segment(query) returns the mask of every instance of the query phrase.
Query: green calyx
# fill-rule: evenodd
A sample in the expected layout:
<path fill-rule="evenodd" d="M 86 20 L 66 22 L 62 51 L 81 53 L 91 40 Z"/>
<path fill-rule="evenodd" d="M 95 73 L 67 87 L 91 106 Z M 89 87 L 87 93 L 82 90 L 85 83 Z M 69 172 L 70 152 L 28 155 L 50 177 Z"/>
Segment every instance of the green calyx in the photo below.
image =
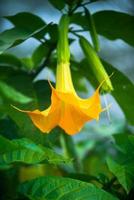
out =
<path fill-rule="evenodd" d="M 59 36 L 57 50 L 57 55 L 58 63 L 68 63 L 70 59 L 70 53 L 68 39 L 68 33 L 69 21 L 69 17 L 67 15 L 63 15 L 60 20 L 59 25 Z"/>

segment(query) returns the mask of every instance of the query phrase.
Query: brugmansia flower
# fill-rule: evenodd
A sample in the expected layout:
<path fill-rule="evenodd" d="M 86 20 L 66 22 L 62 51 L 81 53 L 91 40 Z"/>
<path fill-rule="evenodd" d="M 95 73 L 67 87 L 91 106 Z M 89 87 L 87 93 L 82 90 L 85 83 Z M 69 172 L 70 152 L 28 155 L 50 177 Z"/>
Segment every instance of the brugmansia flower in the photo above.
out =
<path fill-rule="evenodd" d="M 56 85 L 56 89 L 49 83 L 52 90 L 51 99 L 51 104 L 46 110 L 42 111 L 37 110 L 31 111 L 25 111 L 21 110 L 19 111 L 27 113 L 32 120 L 36 127 L 37 127 L 43 132 L 49 133 L 54 127 L 58 126 L 62 128 L 67 134 L 72 135 L 78 133 L 86 122 L 94 119 L 99 120 L 99 114 L 103 111 L 101 105 L 99 91 L 99 86 L 91 97 L 87 99 L 81 99 L 76 93 L 73 84 L 71 76 L 69 60 L 70 60 L 70 54 L 68 42 L 68 35 L 67 37 L 68 29 L 68 25 L 69 23 L 67 15 L 63 15 L 60 21 L 59 28 L 59 38 L 57 50 L 58 64 L 57 62 Z"/>
<path fill-rule="evenodd" d="M 99 115 L 102 111 L 100 100 L 99 89 L 98 87 L 96 91 L 95 92 L 90 98 L 86 99 L 82 99 L 78 97 L 74 89 L 73 84 L 71 79 L 71 75 L 69 67 L 69 64 L 62 64 L 58 66 L 57 75 L 56 89 L 51 86 L 52 91 L 51 98 L 51 104 L 48 109 L 47 109 L 43 111 L 36 110 L 32 111 L 25 111 L 21 110 L 19 111 L 25 112 L 29 115 L 35 125 L 36 126 L 43 132 L 49 133 L 54 127 L 59 126 L 63 129 L 65 130 L 65 132 L 71 135 L 78 133 L 85 123 L 86 122 L 94 119 L 98 120 L 99 119 Z"/>

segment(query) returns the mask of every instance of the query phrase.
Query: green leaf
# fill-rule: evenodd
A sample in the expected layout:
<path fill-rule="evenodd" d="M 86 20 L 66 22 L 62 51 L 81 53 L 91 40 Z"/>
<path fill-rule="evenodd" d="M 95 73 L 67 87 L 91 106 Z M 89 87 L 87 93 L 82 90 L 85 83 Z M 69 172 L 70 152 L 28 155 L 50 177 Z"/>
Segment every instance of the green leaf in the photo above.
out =
<path fill-rule="evenodd" d="M 134 46 L 134 42 L 133 38 L 134 32 L 134 16 L 128 14 L 115 11 L 100 11 L 94 14 L 93 15 L 93 16 L 98 34 L 102 35 L 107 38 L 111 40 L 121 39 L 125 41 L 127 43 L 133 46 Z M 87 20 L 87 18 L 85 18 L 81 12 L 74 14 L 71 19 L 72 23 L 74 23 L 83 27 L 83 29 L 88 30 L 89 30 L 89 24 Z M 90 29 L 91 31 L 91 28 Z"/>
<path fill-rule="evenodd" d="M 51 40 L 53 43 L 57 43 L 58 37 L 58 25 L 56 24 L 50 24 L 48 27 L 48 32 L 50 36 Z"/>
<path fill-rule="evenodd" d="M 22 113 L 16 110 L 10 106 L 10 107 L 6 105 L 7 106 L 3 106 L 4 108 L 4 113 L 8 115 L 15 123 L 16 124 L 18 129 L 19 129 L 18 132 L 18 136 L 21 137 L 26 137 L 33 140 L 33 141 L 37 143 L 44 144 L 45 140 L 45 134 L 43 134 L 35 127 L 30 119 L 27 115 L 27 114 Z"/>
<path fill-rule="evenodd" d="M 115 139 L 117 146 L 118 153 L 117 153 L 116 157 L 113 158 L 109 157 L 107 159 L 107 164 L 110 170 L 117 178 L 119 182 L 124 188 L 128 193 L 131 189 L 132 189 L 134 185 L 133 186 L 134 180 L 134 148 L 134 136 L 130 135 L 128 136 L 124 134 L 125 135 L 121 134 L 115 136 Z"/>
<path fill-rule="evenodd" d="M 38 16 L 28 12 L 23 12 L 19 13 L 15 14 L 17 15 L 9 16 L 4 17 L 9 20 L 15 27 L 25 30 L 30 33 L 35 33 L 34 36 L 34 37 L 38 39 L 42 39 L 45 33 L 46 33 L 46 29 L 49 25 L 50 24 L 46 25 L 46 24 L 44 20 L 43 20 Z"/>
<path fill-rule="evenodd" d="M 10 66 L 18 68 L 21 68 L 22 67 L 22 63 L 21 63 L 20 59 L 15 56 L 11 54 L 1 54 L 0 57 L 0 66 Z"/>
<path fill-rule="evenodd" d="M 0 135 L 0 154 L 6 153 L 5 152 L 10 150 L 11 151 L 15 150 L 16 149 L 16 145 L 14 144 L 12 144 L 12 142 L 4 137 Z"/>
<path fill-rule="evenodd" d="M 5 18 L 9 20 L 13 25 L 19 28 L 19 27 L 30 31 L 33 32 L 42 27 L 47 24 L 39 17 L 38 16 L 31 13 L 26 12 L 22 12 L 11 16 L 5 16 Z"/>
<path fill-rule="evenodd" d="M 34 67 L 34 65 L 31 57 L 24 57 L 26 58 L 22 58 L 21 61 L 23 64 L 24 68 L 26 68 L 28 70 L 32 70 Z"/>
<path fill-rule="evenodd" d="M 41 200 L 39 199 L 46 200 L 58 200 L 56 199 L 65 200 L 90 200 L 88 199 L 95 200 L 97 199 L 102 200 L 117 200 L 117 198 L 108 193 L 103 190 L 99 188 L 98 188 L 92 184 L 83 182 L 81 181 L 75 180 L 68 178 L 57 177 L 51 176 L 45 176 L 47 177 L 42 177 L 35 179 L 31 181 L 26 182 L 20 185 L 19 190 L 19 192 L 23 194 L 33 200 Z"/>
<path fill-rule="evenodd" d="M 34 66 L 35 69 L 42 64 L 44 60 L 45 60 L 52 45 L 47 43 L 46 41 L 46 43 L 39 45 L 35 50 L 32 55 L 32 59 Z"/>
<path fill-rule="evenodd" d="M 11 141 L 1 136 L 0 137 L 0 165 L 3 165 L 17 163 L 33 164 L 42 163 L 48 163 L 55 164 L 66 163 L 70 162 L 70 160 L 62 157 L 62 156 L 55 153 L 52 149 L 41 146 L 36 144 L 30 140 L 25 138 L 13 140 Z"/>
<path fill-rule="evenodd" d="M 65 5 L 65 1 L 63 0 L 54 1 L 56 0 L 49 0 L 49 1 L 53 6 L 59 10 L 62 10 L 63 9 Z"/>
<path fill-rule="evenodd" d="M 8 66 L 8 61 L 7 64 L 6 64 L 2 66 L 0 66 L 0 80 L 5 81 L 9 78 L 7 77 L 14 76 L 15 72 L 17 71 L 17 67 L 12 65 Z"/>
<path fill-rule="evenodd" d="M 112 94 L 122 109 L 129 123 L 133 125 L 134 123 L 134 118 L 132 110 L 134 110 L 134 103 L 133 105 L 134 93 L 131 91 L 134 91 L 134 84 L 120 71 L 116 68 L 110 64 L 104 61 L 102 61 L 103 64 L 108 74 L 110 75 L 113 73 L 114 73 L 112 77 L 111 78 L 112 84 L 114 89 L 111 94 Z M 87 78 L 96 89 L 98 87 L 98 83 L 97 82 L 94 78 L 93 74 L 89 65 L 89 62 L 88 64 L 85 58 L 81 63 L 74 64 L 76 65 L 74 66 L 78 66 L 78 70 Z M 79 67 L 80 66 L 82 67 Z"/>
<path fill-rule="evenodd" d="M 9 100 L 24 104 L 31 102 L 32 100 L 30 97 L 26 96 L 13 88 L 5 83 L 5 82 L 0 81 L 0 94 L 5 98 Z"/>
<path fill-rule="evenodd" d="M 26 30 L 19 28 L 16 27 L 5 31 L 0 34 L 0 53 L 4 52 L 4 51 L 13 46 L 15 46 L 21 43 L 29 38 L 34 36 L 36 34 L 43 30 L 44 30 L 44 29 L 46 26 L 43 27 L 33 32 L 28 30 Z"/>
<path fill-rule="evenodd" d="M 49 34 L 50 35 L 50 39 L 45 41 L 45 42 L 42 43 L 44 44 L 40 44 L 34 51 L 31 57 L 23 58 L 22 61 L 26 68 L 29 69 L 33 69 L 35 70 L 39 68 L 39 67 L 41 68 L 45 67 L 45 63 L 44 62 L 48 63 L 45 61 L 48 60 L 49 60 L 50 55 L 55 48 L 56 46 L 56 42 L 58 37 L 57 36 L 56 31 L 54 27 L 56 26 L 54 25 L 49 25 L 46 29 L 46 30 Z M 38 73 L 38 70 L 37 71 Z"/>
<path fill-rule="evenodd" d="M 105 67 L 109 74 L 112 74 L 114 72 L 113 76 L 111 78 L 111 82 L 112 80 L 114 90 L 113 90 L 111 94 L 112 94 L 122 109 L 125 115 L 127 120 L 130 124 L 134 125 L 134 116 L 132 111 L 134 110 L 134 103 L 133 105 L 134 93 L 131 91 L 134 91 L 134 84 L 121 72 L 119 70 L 108 63 L 104 61 L 103 62 L 103 63 Z"/>
<path fill-rule="evenodd" d="M 35 90 L 38 102 L 38 106 L 40 110 L 44 110 L 45 109 L 49 106 L 51 97 L 51 89 L 49 85 L 48 81 L 42 80 L 38 80 L 40 81 L 36 81 L 33 86 L 34 86 L 34 90 Z"/>
<path fill-rule="evenodd" d="M 19 44 L 27 39 L 31 37 L 36 37 L 34 38 L 40 39 L 43 37 L 46 32 L 45 30 L 47 26 L 45 22 L 37 16 L 30 13 L 20 13 L 13 16 L 4 17 L 7 19 L 12 23 L 13 23 L 14 27 L 1 33 L 0 34 L 0 51 L 1 53 L 7 49 L 13 46 L 15 46 Z"/>

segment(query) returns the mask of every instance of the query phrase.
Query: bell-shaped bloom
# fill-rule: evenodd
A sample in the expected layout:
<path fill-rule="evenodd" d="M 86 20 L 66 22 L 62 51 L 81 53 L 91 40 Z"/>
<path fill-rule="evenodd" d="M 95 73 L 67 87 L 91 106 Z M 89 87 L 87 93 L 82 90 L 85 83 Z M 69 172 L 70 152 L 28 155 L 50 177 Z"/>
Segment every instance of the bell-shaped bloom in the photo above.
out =
<path fill-rule="evenodd" d="M 68 42 L 68 27 L 69 23 L 67 15 L 63 15 L 60 21 L 59 26 L 59 38 L 57 50 L 57 57 L 58 61 L 57 61 L 56 84 L 56 89 L 50 84 L 52 92 L 51 97 L 51 105 L 47 109 L 43 111 L 37 110 L 31 111 L 27 111 L 19 110 L 19 111 L 27 113 L 33 122 L 35 126 L 45 133 L 49 133 L 51 130 L 57 126 L 61 127 L 67 134 L 72 135 L 78 133 L 86 122 L 96 119 L 97 121 L 99 118 L 99 114 L 103 111 L 101 105 L 99 91 L 99 86 L 91 97 L 87 99 L 82 99 L 76 94 L 71 77 L 70 66 L 69 59 L 70 61 L 70 54 Z"/>
<path fill-rule="evenodd" d="M 42 111 L 37 110 L 31 111 L 25 111 L 21 110 L 19 111 L 27 113 L 35 125 L 37 127 L 43 132 L 48 133 L 54 128 L 57 126 L 61 127 L 67 134 L 72 135 L 78 133 L 86 122 L 90 121 L 94 119 L 98 120 L 100 114 L 103 110 L 101 106 L 99 90 L 99 86 L 94 93 L 90 98 L 86 99 L 81 99 L 76 93 L 72 82 L 70 69 L 69 64 L 70 63 L 63 64 L 65 63 L 61 64 L 57 67 L 57 71 L 56 88 L 54 88 L 50 83 L 51 91 L 52 89 L 51 100 L 51 104 L 46 110 Z"/>

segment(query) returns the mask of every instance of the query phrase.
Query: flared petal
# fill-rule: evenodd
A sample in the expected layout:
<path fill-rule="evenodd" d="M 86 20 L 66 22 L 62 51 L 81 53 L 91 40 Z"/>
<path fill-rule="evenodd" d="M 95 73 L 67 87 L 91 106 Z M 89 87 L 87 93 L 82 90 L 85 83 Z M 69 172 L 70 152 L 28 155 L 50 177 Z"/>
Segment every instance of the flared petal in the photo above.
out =
<path fill-rule="evenodd" d="M 96 90 L 92 96 L 87 99 L 82 99 L 78 96 L 77 96 L 73 93 L 66 93 L 57 91 L 56 89 L 52 87 L 53 95 L 55 95 L 55 99 L 56 97 L 58 98 L 66 104 L 70 105 L 71 107 L 71 105 L 75 107 L 81 111 L 81 113 L 85 114 L 88 117 L 92 119 L 97 119 L 98 121 L 100 113 L 104 110 L 101 107 L 101 103 L 99 91 L 99 86 Z"/>
<path fill-rule="evenodd" d="M 37 127 L 43 132 L 49 133 L 53 128 L 57 126 L 59 119 L 60 114 L 58 109 L 55 109 L 54 112 L 50 112 L 50 110 L 48 113 L 48 109 L 42 112 L 39 112 L 37 113 L 33 111 L 34 112 L 28 112 L 28 114 L 32 120 L 36 127 Z"/>
<path fill-rule="evenodd" d="M 72 135 L 78 133 L 81 129 L 83 127 L 84 123 L 91 120 L 91 118 L 86 115 L 82 112 L 81 111 L 80 109 L 74 106 L 64 103 L 63 107 L 61 111 L 61 118 L 59 124 L 59 125 L 67 134 Z"/>
<path fill-rule="evenodd" d="M 103 111 L 103 110 L 101 106 L 101 101 L 98 87 L 97 89 L 91 97 L 85 100 L 80 102 L 80 106 L 84 113 L 85 113 L 92 118 L 98 120 L 99 118 L 100 113 Z"/>
<path fill-rule="evenodd" d="M 53 87 L 50 82 L 51 90 L 52 88 L 51 101 L 51 106 L 47 109 L 43 111 L 36 110 L 32 111 L 28 111 L 22 110 L 15 108 L 20 111 L 27 113 L 33 122 L 35 126 L 41 130 L 43 132 L 49 133 L 54 127 L 59 126 L 63 129 L 64 129 L 67 134 L 72 135 L 78 133 L 86 122 L 87 122 L 94 119 L 98 120 L 99 118 L 99 114 L 103 111 L 101 107 L 100 97 L 99 92 L 99 88 L 97 88 L 97 89 L 91 97 L 87 99 L 81 99 L 80 97 L 73 93 L 67 93 L 59 91 Z"/>
<path fill-rule="evenodd" d="M 45 133 L 49 133 L 53 128 L 57 126 L 58 123 L 60 118 L 60 114 L 59 109 L 54 109 L 54 110 L 53 112 L 50 106 L 48 109 L 47 109 L 43 111 L 36 110 L 32 111 L 21 110 L 15 107 L 13 107 L 21 112 L 27 113 L 28 115 L 31 119 L 35 126 L 41 130 L 41 131 Z"/>

